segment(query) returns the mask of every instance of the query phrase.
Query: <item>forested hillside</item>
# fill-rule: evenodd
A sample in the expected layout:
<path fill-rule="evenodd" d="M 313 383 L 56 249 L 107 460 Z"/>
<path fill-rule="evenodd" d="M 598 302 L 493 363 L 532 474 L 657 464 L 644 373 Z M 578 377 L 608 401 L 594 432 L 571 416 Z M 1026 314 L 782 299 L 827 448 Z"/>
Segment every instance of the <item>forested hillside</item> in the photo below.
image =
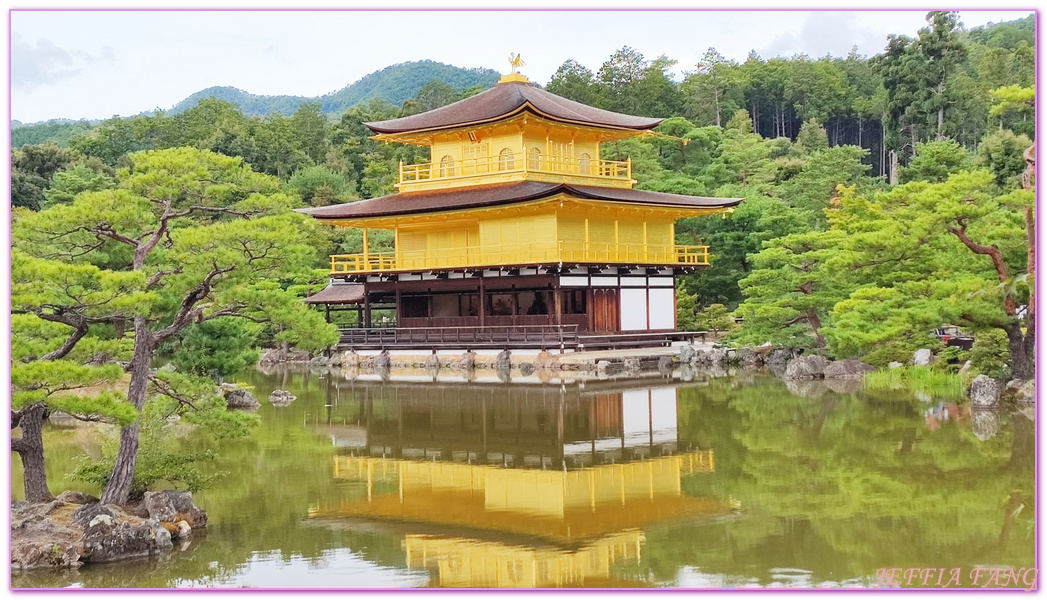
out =
<path fill-rule="evenodd" d="M 745 318 L 741 340 L 821 347 L 841 357 L 862 355 L 880 365 L 937 342 L 929 333 L 944 322 L 968 327 L 999 352 L 1031 353 L 1031 306 L 1033 195 L 1022 177 L 1034 133 L 1034 17 L 967 31 L 959 29 L 956 13 L 932 12 L 918 37 L 890 36 L 877 56 L 762 58 L 752 53 L 742 64 L 725 59 L 711 47 L 678 84 L 670 76 L 677 63 L 665 56 L 651 60 L 625 46 L 595 70 L 568 59 L 546 87 L 553 93 L 610 110 L 669 118 L 656 130 L 666 135 L 605 145 L 603 159 L 631 159 L 639 187 L 657 191 L 747 199 L 725 219 L 686 219 L 677 224 L 677 243 L 711 245 L 712 266 L 682 281 L 680 327 L 689 328 L 709 306 L 722 305 Z M 117 170 L 134 166 L 134 151 L 189 146 L 241 158 L 256 171 L 278 177 L 306 203 L 315 206 L 392 193 L 399 165 L 429 161 L 426 149 L 377 143 L 362 124 L 436 108 L 483 89 L 417 78 L 412 98 L 407 83 L 380 85 L 365 77 L 371 100 L 346 109 L 333 123 L 322 100 L 300 104 L 292 115 L 250 116 L 228 101 L 207 99 L 182 112 L 112 119 L 71 137 L 67 149 L 54 145 L 26 146 L 13 154 L 12 203 L 33 210 L 68 202 L 78 193 L 115 186 Z M 331 231 L 324 251 L 358 252 L 359 232 Z M 400 107 L 372 95 L 393 93 L 394 86 L 404 98 Z M 376 234 L 370 238 L 376 248 L 393 241 Z"/>

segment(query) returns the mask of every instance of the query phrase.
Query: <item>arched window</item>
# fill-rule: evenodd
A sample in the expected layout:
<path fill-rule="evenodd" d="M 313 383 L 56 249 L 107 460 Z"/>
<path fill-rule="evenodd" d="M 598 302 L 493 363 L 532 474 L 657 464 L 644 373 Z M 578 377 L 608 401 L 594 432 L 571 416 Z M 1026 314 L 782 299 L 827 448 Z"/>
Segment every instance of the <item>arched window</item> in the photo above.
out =
<path fill-rule="evenodd" d="M 528 170 L 541 170 L 541 153 L 539 149 L 532 147 L 528 152 Z"/>
<path fill-rule="evenodd" d="M 587 153 L 582 153 L 579 160 L 580 168 L 580 172 L 587 175 L 591 173 L 591 156 Z"/>
<path fill-rule="evenodd" d="M 455 176 L 454 160 L 451 155 L 446 155 L 440 160 L 439 177 L 451 177 Z"/>
<path fill-rule="evenodd" d="M 514 161 L 514 154 L 512 150 L 508 148 L 505 148 L 499 152 L 498 169 L 501 171 L 511 170 L 515 168 Z"/>

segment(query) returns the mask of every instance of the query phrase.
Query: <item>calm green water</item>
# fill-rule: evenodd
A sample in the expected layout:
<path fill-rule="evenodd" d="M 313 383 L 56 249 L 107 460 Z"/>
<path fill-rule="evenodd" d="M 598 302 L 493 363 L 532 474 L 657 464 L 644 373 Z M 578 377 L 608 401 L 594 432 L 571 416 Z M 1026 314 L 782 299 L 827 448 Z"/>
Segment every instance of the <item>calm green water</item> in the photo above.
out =
<path fill-rule="evenodd" d="M 957 567 L 966 586 L 975 567 L 1034 568 L 1034 425 L 1031 411 L 972 416 L 948 399 L 811 384 L 789 388 L 771 376 L 749 374 L 577 382 L 515 377 L 510 384 L 482 373 L 473 381 L 434 382 L 423 373 L 389 380 L 284 370 L 267 373 L 251 371 L 236 379 L 255 385 L 262 425 L 250 438 L 224 442 L 215 469 L 225 473 L 214 488 L 195 497 L 211 518 L 206 536 L 159 560 L 12 577 L 13 587 L 162 587 L 367 588 L 444 586 L 723 587 L 871 587 L 882 569 L 946 569 L 923 574 L 930 588 L 945 584 Z M 76 456 L 98 451 L 91 429 L 49 429 L 51 489 L 81 488 L 64 477 Z M 292 405 L 278 409 L 264 400 L 272 389 L 288 389 L 299 397 Z M 16 460 L 12 492 L 20 496 L 20 474 Z"/>

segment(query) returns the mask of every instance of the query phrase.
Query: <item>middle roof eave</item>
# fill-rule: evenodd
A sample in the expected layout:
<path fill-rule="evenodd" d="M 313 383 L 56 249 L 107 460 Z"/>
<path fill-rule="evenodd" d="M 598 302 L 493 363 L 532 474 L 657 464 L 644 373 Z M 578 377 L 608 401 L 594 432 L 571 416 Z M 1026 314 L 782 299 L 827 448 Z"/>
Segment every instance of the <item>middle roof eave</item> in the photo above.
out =
<path fill-rule="evenodd" d="M 711 198 L 654 192 L 643 190 L 610 188 L 530 181 L 484 185 L 469 188 L 399 193 L 381 197 L 338 205 L 304 209 L 298 211 L 322 220 L 360 219 L 443 212 L 518 203 L 541 199 L 562 193 L 578 198 L 650 206 L 703 209 L 730 208 L 740 203 L 742 198 Z"/>

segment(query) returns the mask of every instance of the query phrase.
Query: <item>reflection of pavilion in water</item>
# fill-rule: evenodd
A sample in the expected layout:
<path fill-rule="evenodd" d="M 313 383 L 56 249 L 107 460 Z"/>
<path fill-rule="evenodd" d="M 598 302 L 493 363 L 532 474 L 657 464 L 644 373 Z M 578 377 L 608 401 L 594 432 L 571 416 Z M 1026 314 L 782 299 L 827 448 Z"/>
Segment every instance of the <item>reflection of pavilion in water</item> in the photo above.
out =
<path fill-rule="evenodd" d="M 673 387 L 622 389 L 622 382 L 605 385 L 535 387 L 466 385 L 445 388 L 429 385 L 356 386 L 351 393 L 361 427 L 346 454 L 335 458 L 334 477 L 360 483 L 357 494 L 334 505 L 314 506 L 310 517 L 350 517 L 415 524 L 440 531 L 439 535 L 408 534 L 403 543 L 408 567 L 435 569 L 438 586 L 514 587 L 630 584 L 612 577 L 612 565 L 639 562 L 644 527 L 667 520 L 725 514 L 729 509 L 713 499 L 686 497 L 682 492 L 682 476 L 713 471 L 713 453 L 678 440 L 676 391 Z M 328 422 L 340 421 L 332 405 Z"/>

